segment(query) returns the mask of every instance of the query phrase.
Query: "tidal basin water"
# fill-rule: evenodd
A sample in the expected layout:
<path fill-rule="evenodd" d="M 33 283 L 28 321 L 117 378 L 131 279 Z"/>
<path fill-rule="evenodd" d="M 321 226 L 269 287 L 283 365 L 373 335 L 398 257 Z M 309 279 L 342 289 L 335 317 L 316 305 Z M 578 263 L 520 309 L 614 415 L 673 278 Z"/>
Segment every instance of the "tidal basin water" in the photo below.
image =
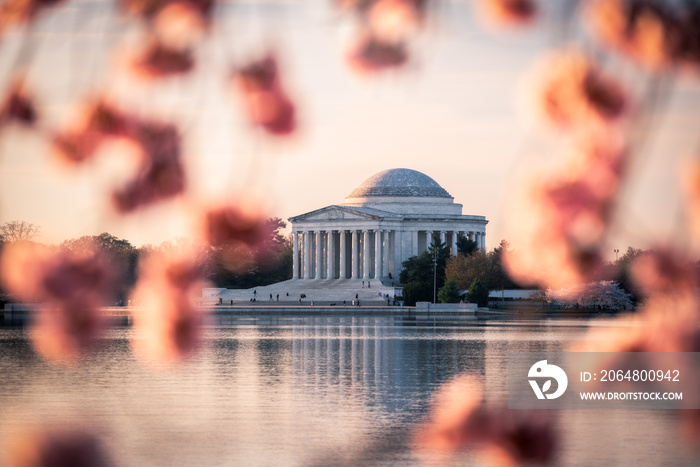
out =
<path fill-rule="evenodd" d="M 0 327 L 0 442 L 11 443 L 14 427 L 78 421 L 91 424 L 118 466 L 277 466 L 328 465 L 343 459 L 347 465 L 463 465 L 479 459 L 473 450 L 449 457 L 412 451 L 406 437 L 427 415 L 431 394 L 441 384 L 457 374 L 470 373 L 485 383 L 488 404 L 507 400 L 507 352 L 563 351 L 570 344 L 585 340 L 588 327 L 599 323 L 583 320 L 510 321 L 468 321 L 461 323 L 417 322 L 391 317 L 301 317 L 261 320 L 235 319 L 206 327 L 206 347 L 195 357 L 182 365 L 154 368 L 141 363 L 130 350 L 131 327 L 112 329 L 99 350 L 75 367 L 54 367 L 37 358 L 22 328 Z M 563 410 L 558 412 L 561 440 L 556 465 L 699 465 L 700 450 L 682 439 L 678 410 Z"/>

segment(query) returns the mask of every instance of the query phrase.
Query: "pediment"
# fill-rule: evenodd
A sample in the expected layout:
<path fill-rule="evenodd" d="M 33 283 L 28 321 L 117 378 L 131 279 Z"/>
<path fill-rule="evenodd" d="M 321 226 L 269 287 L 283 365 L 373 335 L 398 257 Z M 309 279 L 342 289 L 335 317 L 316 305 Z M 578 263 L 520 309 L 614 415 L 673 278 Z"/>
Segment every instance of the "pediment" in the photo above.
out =
<path fill-rule="evenodd" d="M 350 208 L 338 206 L 329 206 L 324 208 L 297 216 L 290 218 L 289 221 L 293 223 L 298 222 L 336 220 L 357 220 L 380 219 L 381 217 Z"/>

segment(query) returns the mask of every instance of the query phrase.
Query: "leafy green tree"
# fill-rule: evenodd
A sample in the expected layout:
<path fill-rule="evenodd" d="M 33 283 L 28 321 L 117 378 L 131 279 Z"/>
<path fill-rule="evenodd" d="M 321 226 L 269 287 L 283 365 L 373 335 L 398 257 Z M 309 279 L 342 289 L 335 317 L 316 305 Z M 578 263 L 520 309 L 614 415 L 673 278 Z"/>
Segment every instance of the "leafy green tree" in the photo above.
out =
<path fill-rule="evenodd" d="M 460 300 L 459 290 L 455 282 L 450 280 L 451 281 L 446 281 L 445 285 L 439 290 L 438 294 L 438 298 L 441 303 L 458 303 Z"/>
<path fill-rule="evenodd" d="M 460 255 L 451 258 L 447 261 L 446 272 L 446 279 L 455 281 L 457 285 L 460 289 L 468 289 L 476 278 L 489 290 L 497 290 L 515 288 L 520 288 L 509 276 L 503 264 L 503 253 L 508 250 L 509 246 L 508 241 L 502 240 L 499 246 L 490 252 L 486 253 L 481 251 L 474 252 L 468 256 Z"/>
<path fill-rule="evenodd" d="M 429 253 L 425 252 L 417 256 L 410 257 L 402 263 L 403 268 L 399 276 L 400 282 L 405 285 L 411 282 L 427 282 L 429 277 L 432 279 L 432 262 Z"/>
<path fill-rule="evenodd" d="M 404 304 L 408 306 L 415 306 L 416 302 L 421 301 L 428 302 L 432 302 L 433 294 L 433 288 L 432 283 L 424 282 L 409 282 L 403 286 L 403 291 L 402 293 Z"/>
<path fill-rule="evenodd" d="M 482 252 L 475 252 L 468 256 L 460 255 L 451 257 L 447 262 L 446 267 L 446 280 L 450 280 L 454 281 L 459 289 L 468 289 L 475 279 L 485 279 L 487 275 L 488 267 L 486 254 Z"/>
<path fill-rule="evenodd" d="M 433 262 L 431 257 L 427 251 L 421 254 L 409 258 L 402 263 L 403 268 L 400 274 L 399 279 L 403 286 L 403 295 L 404 303 L 409 306 L 413 306 L 418 301 L 432 301 L 433 291 Z"/>
<path fill-rule="evenodd" d="M 413 306 L 418 301 L 428 301 L 432 302 L 435 294 L 435 290 L 439 290 L 444 284 L 445 280 L 445 269 L 447 261 L 450 256 L 449 249 L 445 244 L 434 238 L 428 251 L 424 252 L 417 256 L 411 257 L 402 263 L 403 269 L 400 274 L 399 279 L 403 286 L 403 298 L 406 305 Z"/>
<path fill-rule="evenodd" d="M 483 283 L 476 278 L 471 285 L 467 294 L 467 300 L 472 303 L 476 303 L 480 307 L 484 307 L 488 306 L 489 296 L 489 291 Z"/>
<path fill-rule="evenodd" d="M 501 240 L 500 244 L 493 251 L 488 253 L 488 274 L 485 285 L 490 290 L 515 289 L 520 288 L 509 276 L 503 262 L 503 253 L 509 249 L 510 245 L 506 240 Z"/>
<path fill-rule="evenodd" d="M 457 248 L 458 254 L 465 256 L 469 256 L 470 255 L 478 250 L 478 245 L 475 241 L 471 240 L 464 236 L 459 235 L 457 239 Z"/>

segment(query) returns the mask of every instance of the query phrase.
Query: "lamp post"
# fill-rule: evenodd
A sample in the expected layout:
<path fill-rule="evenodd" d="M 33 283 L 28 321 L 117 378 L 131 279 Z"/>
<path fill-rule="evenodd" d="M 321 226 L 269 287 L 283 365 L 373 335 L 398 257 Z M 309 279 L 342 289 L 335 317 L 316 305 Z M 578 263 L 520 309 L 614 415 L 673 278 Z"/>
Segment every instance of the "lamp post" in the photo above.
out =
<path fill-rule="evenodd" d="M 618 260 L 618 254 L 620 250 L 618 249 L 614 249 L 614 251 L 616 255 L 616 263 Z"/>
<path fill-rule="evenodd" d="M 437 248 L 435 248 L 434 251 L 434 298 L 433 302 L 435 305 L 436 301 L 436 279 L 437 253 Z"/>

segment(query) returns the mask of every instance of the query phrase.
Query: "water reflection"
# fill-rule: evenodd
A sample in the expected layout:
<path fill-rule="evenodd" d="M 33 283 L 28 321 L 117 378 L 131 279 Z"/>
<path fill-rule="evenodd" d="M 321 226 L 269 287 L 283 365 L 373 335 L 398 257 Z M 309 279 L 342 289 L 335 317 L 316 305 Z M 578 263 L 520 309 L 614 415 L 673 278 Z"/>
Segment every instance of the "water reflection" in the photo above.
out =
<path fill-rule="evenodd" d="M 351 394 L 361 398 L 367 403 L 392 413 L 404 411 L 415 406 L 417 401 L 423 402 L 434 386 L 440 384 L 458 372 L 465 371 L 484 372 L 485 343 L 476 337 L 484 331 L 476 328 L 472 333 L 474 339 L 462 340 L 464 329 L 446 328 L 439 331 L 412 327 L 407 329 L 394 325 L 395 318 L 305 318 L 291 324 L 292 379 L 296 388 L 325 396 Z"/>
<path fill-rule="evenodd" d="M 38 423 L 51 418 L 86 416 L 102 429 L 106 442 L 120 465 L 324 465 L 342 459 L 355 460 L 346 465 L 375 464 L 378 451 L 393 447 L 382 460 L 393 465 L 432 465 L 443 459 L 415 455 L 400 438 L 418 424 L 426 412 L 434 388 L 463 371 L 478 377 L 485 384 L 488 401 L 505 400 L 508 352 L 558 351 L 584 338 L 588 324 L 584 321 L 421 323 L 397 317 L 291 317 L 240 318 L 208 327 L 205 350 L 184 364 L 153 369 L 137 361 L 130 351 L 131 328 L 111 330 L 100 350 L 73 367 L 51 367 L 36 357 L 21 328 L 0 328 L 0 418 L 0 439 L 6 438 L 8 425 Z M 675 423 L 677 414 L 667 411 L 569 411 L 563 415 L 564 442 L 560 458 L 565 465 L 618 464 L 653 465 L 663 463 L 694 466 L 697 453 L 679 444 Z M 471 452 L 446 462 L 456 465 L 473 461 Z"/>

